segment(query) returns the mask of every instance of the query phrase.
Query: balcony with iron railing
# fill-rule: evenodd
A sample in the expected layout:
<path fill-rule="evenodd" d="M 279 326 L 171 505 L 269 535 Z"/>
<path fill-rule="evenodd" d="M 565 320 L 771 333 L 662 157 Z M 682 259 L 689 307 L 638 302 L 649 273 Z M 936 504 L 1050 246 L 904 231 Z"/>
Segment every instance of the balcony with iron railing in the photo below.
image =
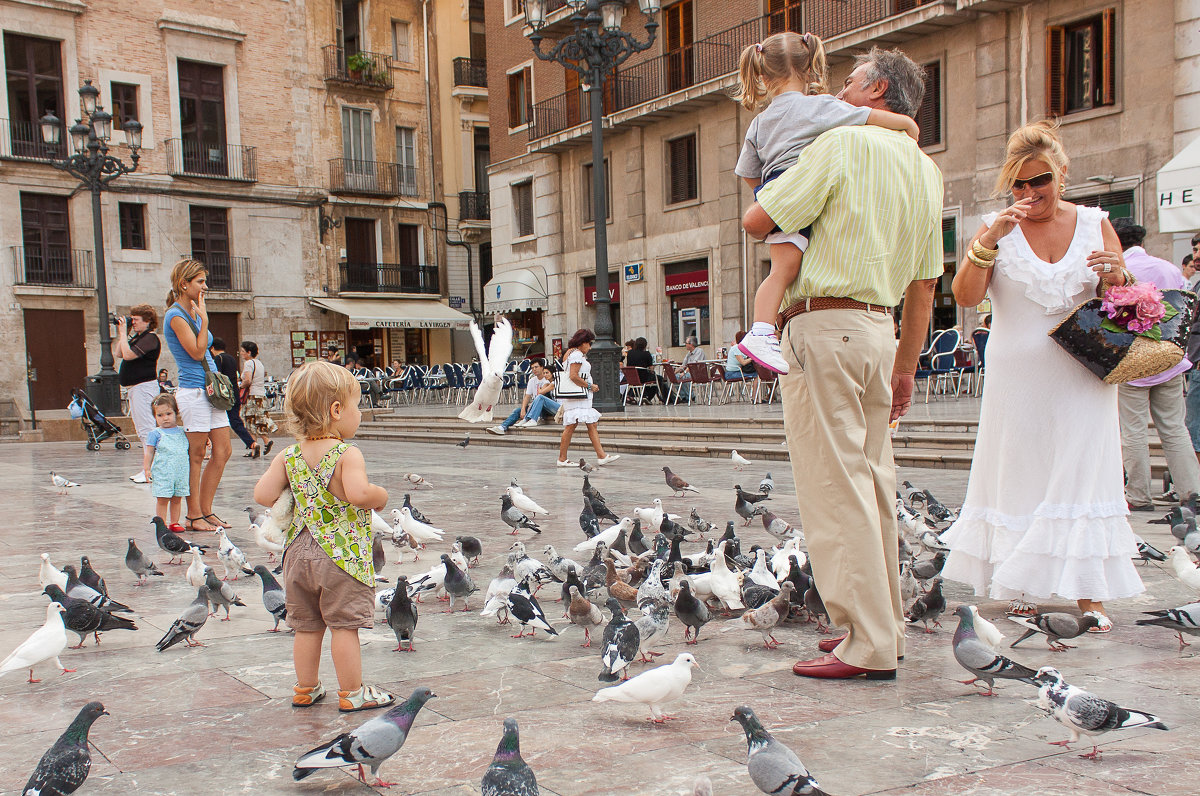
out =
<path fill-rule="evenodd" d="M 39 123 L 24 121 L 12 121 L 0 118 L 0 158 L 6 159 L 36 161 L 46 161 L 65 158 L 68 154 L 66 141 L 62 140 L 56 145 L 47 145 L 43 141 Z"/>
<path fill-rule="evenodd" d="M 209 290 L 239 293 L 247 293 L 251 292 L 250 258 L 213 253 L 203 255 L 192 253 L 190 257 L 204 264 L 207 271 L 207 285 Z"/>
<path fill-rule="evenodd" d="M 336 45 L 328 45 L 323 48 L 324 55 L 325 81 L 372 90 L 390 90 L 393 86 L 391 71 L 391 57 L 385 54 L 362 51 L 351 52 Z"/>
<path fill-rule="evenodd" d="M 81 288 L 94 288 L 93 251 L 52 246 L 11 246 L 14 269 L 14 285 L 21 286 Z"/>
<path fill-rule="evenodd" d="M 208 144 L 191 138 L 172 138 L 165 141 L 169 175 L 176 177 L 192 177 L 243 182 L 257 182 L 257 172 L 256 147 L 228 144 L 220 145 Z"/>
<path fill-rule="evenodd" d="M 339 266 L 340 285 L 339 292 L 344 293 L 360 292 L 373 293 L 397 293 L 436 296 L 441 294 L 438 269 L 436 266 L 412 264 L 341 262 Z"/>
<path fill-rule="evenodd" d="M 879 26 L 886 25 L 893 36 L 902 29 L 913 35 L 927 23 L 945 26 L 955 12 L 953 3 L 947 5 L 941 0 L 856 0 L 852 2 L 830 2 L 826 0 L 798 0 L 778 10 L 747 21 L 671 51 L 631 63 L 605 82 L 605 112 L 614 124 L 639 115 L 634 109 L 660 99 L 653 109 L 660 111 L 674 99 L 681 103 L 696 93 L 711 95 L 726 92 L 735 79 L 740 53 L 747 47 L 777 32 L 811 32 L 821 37 L 830 53 L 865 43 L 885 33 Z M 588 96 L 578 88 L 536 103 L 528 130 L 531 143 L 590 121 Z"/>
<path fill-rule="evenodd" d="M 453 59 L 454 87 L 469 86 L 483 88 L 487 88 L 487 64 L 486 59 L 478 58 L 459 58 Z"/>
<path fill-rule="evenodd" d="M 490 210 L 489 193 L 481 191 L 460 191 L 459 196 L 459 217 L 461 221 L 482 220 L 490 220 Z"/>
<path fill-rule="evenodd" d="M 397 163 L 343 158 L 329 160 L 330 170 L 330 192 L 337 193 L 367 195 L 417 197 L 419 193 L 416 167 Z"/>

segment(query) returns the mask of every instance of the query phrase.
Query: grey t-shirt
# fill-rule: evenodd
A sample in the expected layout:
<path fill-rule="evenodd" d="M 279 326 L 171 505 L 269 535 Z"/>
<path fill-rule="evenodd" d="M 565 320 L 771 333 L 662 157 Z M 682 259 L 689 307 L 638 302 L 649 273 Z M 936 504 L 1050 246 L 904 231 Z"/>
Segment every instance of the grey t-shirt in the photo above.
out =
<path fill-rule="evenodd" d="M 777 96 L 750 124 L 735 170 L 737 176 L 762 180 L 772 173 L 783 170 L 795 164 L 801 151 L 824 132 L 841 126 L 866 124 L 871 108 L 854 106 L 831 95 L 805 95 L 798 92 L 785 92 Z"/>

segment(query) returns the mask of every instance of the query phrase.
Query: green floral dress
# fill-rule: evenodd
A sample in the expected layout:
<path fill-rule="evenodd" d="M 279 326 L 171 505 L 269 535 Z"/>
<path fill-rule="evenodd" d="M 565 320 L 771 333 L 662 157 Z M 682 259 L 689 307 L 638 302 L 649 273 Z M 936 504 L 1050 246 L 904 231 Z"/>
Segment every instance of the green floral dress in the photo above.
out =
<path fill-rule="evenodd" d="M 306 527 L 317 543 L 343 571 L 373 589 L 375 577 L 372 560 L 371 512 L 339 499 L 329 491 L 328 486 L 340 457 L 351 446 L 343 441 L 330 449 L 318 463 L 314 473 L 301 454 L 299 445 L 290 446 L 285 452 L 285 468 L 295 504 L 294 520 L 287 533 L 288 546 Z"/>

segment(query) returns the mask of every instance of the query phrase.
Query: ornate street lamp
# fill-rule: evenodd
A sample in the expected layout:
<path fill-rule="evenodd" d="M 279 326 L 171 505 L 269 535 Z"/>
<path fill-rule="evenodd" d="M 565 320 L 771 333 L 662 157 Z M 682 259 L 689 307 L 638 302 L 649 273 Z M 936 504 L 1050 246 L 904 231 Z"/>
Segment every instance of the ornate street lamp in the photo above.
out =
<path fill-rule="evenodd" d="M 541 32 L 547 23 L 546 0 L 525 0 L 526 20 L 533 31 L 529 38 L 538 59 L 557 63 L 580 74 L 583 89 L 589 93 L 591 122 L 593 214 L 594 219 L 596 339 L 589 355 L 596 383 L 601 387 L 594 402 L 597 409 L 610 412 L 625 410 L 619 391 L 619 347 L 614 339 L 609 284 L 606 219 L 608 215 L 602 126 L 604 77 L 635 53 L 648 49 L 655 41 L 660 0 L 637 0 L 644 17 L 648 38 L 643 43 L 621 28 L 627 0 L 565 0 L 574 29 L 554 42 L 547 53 L 542 50 L 543 37 Z"/>
<path fill-rule="evenodd" d="M 112 116 L 97 104 L 99 90 L 87 79 L 79 90 L 82 117 L 69 130 L 73 153 L 61 159 L 56 158 L 62 139 L 62 122 L 50 112 L 40 119 L 42 137 L 53 166 L 76 177 L 91 191 L 98 312 L 100 356 L 100 372 L 89 378 L 88 390 L 89 396 L 103 414 L 114 416 L 120 413 L 120 390 L 111 345 L 100 193 L 106 185 L 122 175 L 136 171 L 140 156 L 142 125 L 134 120 L 125 121 L 122 127 L 131 150 L 131 166 L 107 153 L 112 131 Z"/>

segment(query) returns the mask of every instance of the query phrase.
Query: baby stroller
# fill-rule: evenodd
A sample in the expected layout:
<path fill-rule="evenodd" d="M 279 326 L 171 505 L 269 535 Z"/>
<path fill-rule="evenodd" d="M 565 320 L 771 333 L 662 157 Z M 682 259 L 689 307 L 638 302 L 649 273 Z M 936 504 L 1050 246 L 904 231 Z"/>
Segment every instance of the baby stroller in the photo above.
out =
<path fill-rule="evenodd" d="M 118 426 L 108 419 L 99 410 L 83 390 L 76 388 L 71 391 L 72 400 L 68 407 L 72 417 L 80 419 L 89 439 L 87 449 L 93 451 L 100 451 L 100 443 L 112 437 L 116 438 L 115 447 L 119 450 L 129 450 L 131 445 Z"/>

